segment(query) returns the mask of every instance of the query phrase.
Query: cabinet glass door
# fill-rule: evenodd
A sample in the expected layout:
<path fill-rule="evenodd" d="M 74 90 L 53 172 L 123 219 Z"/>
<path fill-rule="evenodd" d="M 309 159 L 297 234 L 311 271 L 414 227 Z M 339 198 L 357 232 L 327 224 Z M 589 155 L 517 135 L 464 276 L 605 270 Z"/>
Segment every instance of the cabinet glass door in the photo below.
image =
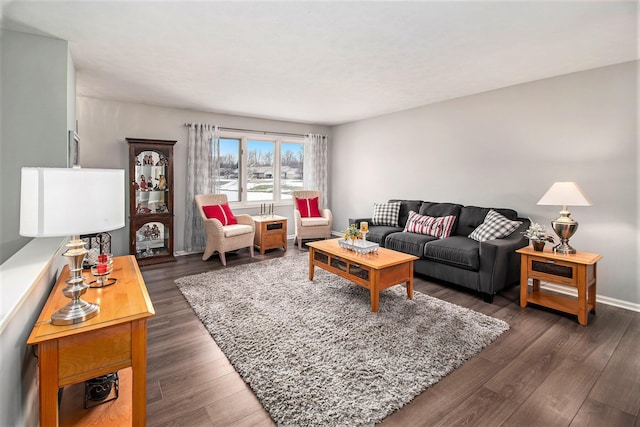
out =
<path fill-rule="evenodd" d="M 135 197 L 135 212 L 139 215 L 157 213 L 165 213 L 169 211 L 167 201 L 169 200 L 167 174 L 168 161 L 167 156 L 162 151 L 146 150 L 136 155 L 135 164 L 135 179 L 134 183 Z"/>
<path fill-rule="evenodd" d="M 161 222 L 154 221 L 145 223 L 136 230 L 135 238 L 136 252 L 136 258 L 144 258 L 154 256 L 164 255 L 169 253 L 169 227 L 167 227 Z"/>

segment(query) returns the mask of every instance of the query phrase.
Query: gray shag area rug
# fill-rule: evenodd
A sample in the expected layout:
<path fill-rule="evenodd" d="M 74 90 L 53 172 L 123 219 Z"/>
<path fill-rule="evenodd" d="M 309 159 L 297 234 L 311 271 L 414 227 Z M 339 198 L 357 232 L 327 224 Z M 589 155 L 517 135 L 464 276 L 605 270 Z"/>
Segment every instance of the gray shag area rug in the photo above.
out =
<path fill-rule="evenodd" d="M 412 301 L 408 299 L 403 284 L 381 292 L 379 313 L 371 313 L 369 291 L 317 267 L 313 283 L 308 280 L 308 253 L 268 260 L 181 278 L 175 282 L 219 346 L 278 425 L 315 426 L 351 426 L 372 425 L 403 406 L 484 348 L 510 328 L 504 321 L 416 292 Z"/>

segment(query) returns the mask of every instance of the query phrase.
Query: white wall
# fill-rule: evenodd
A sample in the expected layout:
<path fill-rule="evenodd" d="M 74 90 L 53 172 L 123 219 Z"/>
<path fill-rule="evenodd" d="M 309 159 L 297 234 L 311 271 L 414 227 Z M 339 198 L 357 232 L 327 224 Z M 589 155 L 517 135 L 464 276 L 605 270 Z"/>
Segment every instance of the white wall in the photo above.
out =
<path fill-rule="evenodd" d="M 174 251 L 184 251 L 184 229 L 186 198 L 186 167 L 187 129 L 183 124 L 191 122 L 213 124 L 226 127 L 306 134 L 311 132 L 325 134 L 329 132 L 328 127 L 219 114 L 114 101 L 83 97 L 77 97 L 77 111 L 80 141 L 80 162 L 83 167 L 124 168 L 128 173 L 128 147 L 125 138 L 132 137 L 177 140 L 174 149 L 174 215 Z M 128 225 L 123 229 L 112 232 L 112 250 L 115 255 L 128 254 Z M 275 213 L 289 217 L 289 234 L 293 233 L 291 224 L 292 214 L 291 208 L 279 207 Z M 248 211 L 233 208 L 235 213 L 258 214 L 258 208 Z"/>
<path fill-rule="evenodd" d="M 1 207 L 0 236 L 0 264 L 31 240 L 18 235 L 19 228 L 20 170 L 22 166 L 66 167 L 67 137 L 67 126 L 74 121 L 68 108 L 68 98 L 75 99 L 75 77 L 68 53 L 68 45 L 66 41 L 6 30 L 0 30 L 2 45 L 2 110 L 0 192 Z"/>
<path fill-rule="evenodd" d="M 0 426 L 37 426 L 37 414 L 36 360 L 26 344 L 26 340 L 52 286 L 62 258 L 55 253 L 59 243 L 49 244 L 50 240 L 19 237 L 20 171 L 22 166 L 67 167 L 67 127 L 75 121 L 75 72 L 66 41 L 0 29 L 2 61 L 1 83 L 2 93 L 0 161 L 0 286 L 0 379 Z M 34 268 L 38 269 L 39 274 L 29 275 Z"/>
<path fill-rule="evenodd" d="M 547 224 L 558 216 L 559 207 L 535 205 L 554 181 L 577 181 L 591 199 L 594 206 L 569 208 L 581 227 L 570 243 L 580 251 L 600 253 L 604 257 L 598 264 L 598 294 L 633 303 L 640 303 L 640 290 L 637 265 L 639 253 L 638 121 L 638 62 L 631 62 L 533 82 L 334 127 L 331 157 L 331 206 L 334 216 L 334 229 L 345 229 L 349 217 L 370 216 L 373 203 L 393 198 L 406 198 L 496 207 L 510 207 L 540 223 Z M 361 158 L 357 167 L 353 163 L 353 158 Z"/>

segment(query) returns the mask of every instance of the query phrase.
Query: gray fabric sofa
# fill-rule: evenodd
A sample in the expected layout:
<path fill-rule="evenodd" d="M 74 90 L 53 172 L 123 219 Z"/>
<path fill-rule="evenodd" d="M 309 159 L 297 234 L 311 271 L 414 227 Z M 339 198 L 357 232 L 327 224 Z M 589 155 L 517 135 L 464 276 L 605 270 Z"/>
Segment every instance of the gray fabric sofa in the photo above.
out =
<path fill-rule="evenodd" d="M 349 218 L 349 224 L 358 224 L 364 220 L 370 224 L 366 239 L 378 243 L 382 247 L 414 255 L 420 258 L 414 264 L 415 273 L 434 278 L 465 287 L 480 293 L 485 301 L 491 303 L 495 294 L 502 289 L 517 282 L 520 276 L 520 256 L 514 251 L 528 245 L 528 240 L 520 234 L 529 227 L 530 221 L 525 218 L 518 218 L 517 212 L 511 209 L 497 208 L 493 209 L 511 220 L 517 220 L 523 223 L 507 237 L 481 242 L 476 241 L 467 237 L 478 225 L 482 224 L 490 208 L 467 206 L 451 203 L 438 203 L 415 200 L 401 200 L 393 199 L 388 202 L 401 202 L 399 217 L 399 227 L 373 226 L 371 218 Z M 410 211 L 434 217 L 440 217 L 452 215 L 456 217 L 450 237 L 442 239 L 427 235 L 403 232 Z"/>

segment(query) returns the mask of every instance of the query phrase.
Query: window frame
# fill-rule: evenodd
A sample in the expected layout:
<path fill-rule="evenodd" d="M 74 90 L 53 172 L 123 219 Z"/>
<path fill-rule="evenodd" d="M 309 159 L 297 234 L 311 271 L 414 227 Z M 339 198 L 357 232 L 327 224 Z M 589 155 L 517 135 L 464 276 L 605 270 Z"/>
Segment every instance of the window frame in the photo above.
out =
<path fill-rule="evenodd" d="M 266 134 L 246 132 L 220 131 L 218 135 L 219 139 L 234 139 L 240 141 L 239 164 L 239 169 L 240 201 L 229 202 L 231 205 L 239 207 L 254 207 L 259 206 L 264 203 L 272 203 L 277 206 L 284 206 L 293 205 L 293 198 L 289 199 L 281 199 L 281 164 L 282 160 L 281 156 L 283 143 L 294 144 L 301 144 L 306 155 L 306 138 L 302 137 L 288 136 L 282 136 L 274 134 Z M 266 200 L 259 200 L 251 201 L 247 200 L 248 172 L 248 140 L 264 142 L 273 142 L 274 146 L 273 159 L 274 157 L 273 174 L 273 198 Z"/>

